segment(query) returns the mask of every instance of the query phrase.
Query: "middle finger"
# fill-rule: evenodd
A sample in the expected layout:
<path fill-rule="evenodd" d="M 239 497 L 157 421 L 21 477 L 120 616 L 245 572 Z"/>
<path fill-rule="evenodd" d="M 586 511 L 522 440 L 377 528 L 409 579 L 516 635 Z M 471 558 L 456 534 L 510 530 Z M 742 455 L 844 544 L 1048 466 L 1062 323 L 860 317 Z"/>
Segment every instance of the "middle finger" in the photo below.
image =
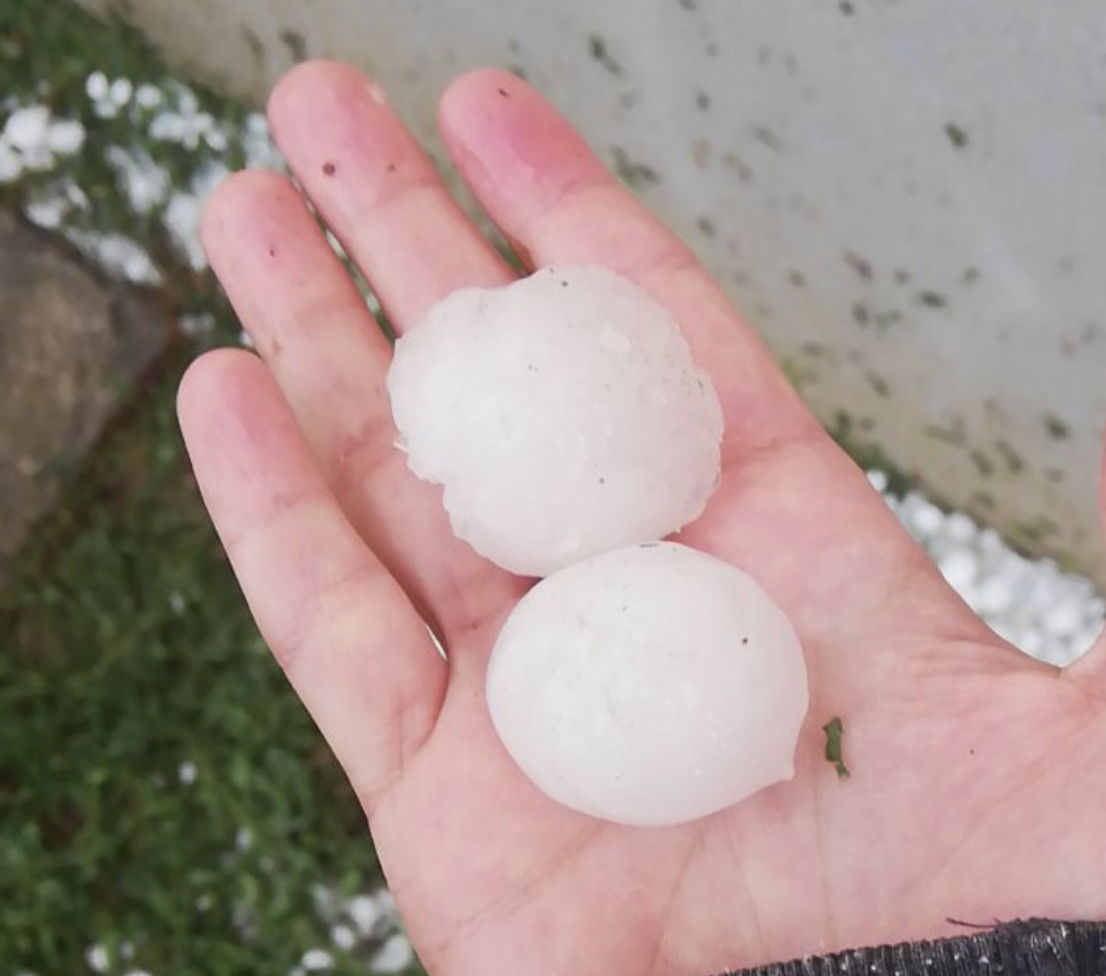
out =
<path fill-rule="evenodd" d="M 269 116 L 275 139 L 315 207 L 361 269 L 398 332 L 410 327 L 435 303 L 454 289 L 467 286 L 498 286 L 514 278 L 511 269 L 466 216 L 447 191 L 428 157 L 387 103 L 381 88 L 349 65 L 322 61 L 307 63 L 289 73 L 276 88 L 269 102 Z"/>

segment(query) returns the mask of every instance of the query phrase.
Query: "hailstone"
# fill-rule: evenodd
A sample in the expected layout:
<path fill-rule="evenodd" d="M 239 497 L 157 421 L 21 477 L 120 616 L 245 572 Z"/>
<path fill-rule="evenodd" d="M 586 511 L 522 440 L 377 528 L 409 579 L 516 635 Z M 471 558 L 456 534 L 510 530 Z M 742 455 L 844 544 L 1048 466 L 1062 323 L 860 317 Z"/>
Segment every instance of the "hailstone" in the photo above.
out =
<path fill-rule="evenodd" d="M 487 699 L 492 721 L 507 751 L 538 788 L 563 805 L 599 818 L 640 827 L 687 822 L 726 808 L 768 785 L 793 777 L 796 742 L 808 707 L 807 674 L 800 645 L 788 618 L 749 575 L 722 560 L 676 543 L 661 542 L 624 548 L 599 555 L 555 573 L 532 588 L 507 619 L 494 648 L 487 676 Z"/>
<path fill-rule="evenodd" d="M 501 288 L 457 290 L 433 307 L 421 323 L 397 341 L 387 381 L 394 421 L 411 470 L 420 478 L 444 485 L 444 503 L 455 534 L 502 567 L 522 575 L 543 576 L 588 556 L 625 545 L 661 538 L 695 519 L 702 511 L 718 480 L 723 419 L 718 397 L 707 375 L 694 364 L 689 347 L 668 311 L 637 285 L 605 268 L 581 266 L 546 268 Z"/>

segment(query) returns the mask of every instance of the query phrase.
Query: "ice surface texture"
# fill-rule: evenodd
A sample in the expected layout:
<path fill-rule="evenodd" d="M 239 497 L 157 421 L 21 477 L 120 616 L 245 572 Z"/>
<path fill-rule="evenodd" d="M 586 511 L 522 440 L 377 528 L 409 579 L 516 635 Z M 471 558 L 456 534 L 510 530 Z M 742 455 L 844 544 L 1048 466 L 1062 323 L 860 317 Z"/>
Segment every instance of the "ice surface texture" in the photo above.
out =
<path fill-rule="evenodd" d="M 630 547 L 593 557 L 544 579 L 522 599 L 502 629 L 489 664 L 487 696 L 493 722 L 510 755 L 541 790 L 560 803 L 586 814 L 631 825 L 664 825 L 692 820 L 730 806 L 762 788 L 792 776 L 796 742 L 808 705 L 807 676 L 799 642 L 788 619 L 751 577 L 726 562 L 681 545 L 665 542 Z"/>
<path fill-rule="evenodd" d="M 398 341 L 388 380 L 393 415 L 411 470 L 421 478 L 444 485 L 444 502 L 455 534 L 506 570 L 541 577 L 595 553 L 663 537 L 698 517 L 717 483 L 723 422 L 718 398 L 707 375 L 697 367 L 673 317 L 637 285 L 601 267 L 548 267 L 504 288 L 457 290 L 433 308 L 421 323 Z"/>

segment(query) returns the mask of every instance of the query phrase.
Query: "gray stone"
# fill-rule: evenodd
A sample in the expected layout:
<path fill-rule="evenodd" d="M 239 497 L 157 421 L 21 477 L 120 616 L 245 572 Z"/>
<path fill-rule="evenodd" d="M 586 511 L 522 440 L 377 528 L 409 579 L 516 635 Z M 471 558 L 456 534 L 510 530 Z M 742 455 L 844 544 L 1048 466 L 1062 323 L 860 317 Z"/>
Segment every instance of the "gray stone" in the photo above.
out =
<path fill-rule="evenodd" d="M 86 453 L 134 383 L 152 365 L 170 336 L 168 314 L 151 296 L 125 286 L 103 282 L 40 231 L 21 225 L 6 212 L 0 212 L 0 292 L 5 304 L 0 327 L 0 584 L 5 580 L 12 556 L 26 539 L 33 523 L 57 500 L 62 479 Z"/>

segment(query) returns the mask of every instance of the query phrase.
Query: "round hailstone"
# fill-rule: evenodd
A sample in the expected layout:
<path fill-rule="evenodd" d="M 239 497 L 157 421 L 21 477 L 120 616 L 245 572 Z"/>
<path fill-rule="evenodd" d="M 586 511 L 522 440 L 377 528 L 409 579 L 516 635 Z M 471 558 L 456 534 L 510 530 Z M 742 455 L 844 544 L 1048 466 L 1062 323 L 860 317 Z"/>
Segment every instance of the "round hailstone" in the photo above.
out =
<path fill-rule="evenodd" d="M 542 576 L 599 552 L 665 536 L 698 517 L 717 483 L 723 422 L 718 398 L 706 374 L 698 369 L 673 317 L 641 288 L 601 267 L 549 267 L 506 287 L 456 291 L 433 308 L 421 324 L 399 340 L 387 381 L 393 414 L 411 470 L 421 478 L 444 485 L 444 501 L 455 534 L 502 567 L 519 574 Z"/>
<path fill-rule="evenodd" d="M 519 603 L 500 632 L 489 666 L 486 694 L 493 723 L 512 758 L 543 792 L 566 806 L 603 819 L 639 826 L 669 825 L 696 819 L 727 807 L 769 785 L 792 777 L 796 742 L 808 705 L 806 670 L 798 640 L 787 618 L 751 577 L 726 562 L 674 543 L 651 543 L 602 554 L 561 571 L 536 585 Z"/>

